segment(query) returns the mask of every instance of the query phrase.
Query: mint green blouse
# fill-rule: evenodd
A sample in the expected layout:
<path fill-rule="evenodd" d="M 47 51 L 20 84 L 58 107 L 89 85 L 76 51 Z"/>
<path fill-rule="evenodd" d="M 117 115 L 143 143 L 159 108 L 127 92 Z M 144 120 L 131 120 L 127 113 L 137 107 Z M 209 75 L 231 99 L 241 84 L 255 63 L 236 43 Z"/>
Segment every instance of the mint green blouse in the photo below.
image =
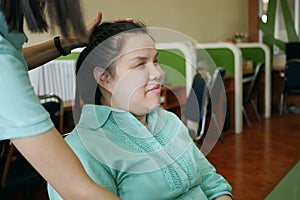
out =
<path fill-rule="evenodd" d="M 228 183 L 221 175 L 217 174 L 214 168 L 205 157 L 193 142 L 190 137 L 187 129 L 177 116 L 170 112 L 161 109 L 157 109 L 147 115 L 148 128 L 146 127 L 136 119 L 133 115 L 128 112 L 104 106 L 90 105 L 85 105 L 79 122 L 75 129 L 65 138 L 67 142 L 79 158 L 90 177 L 98 184 L 114 193 L 124 200 L 150 200 L 177 199 L 186 200 L 190 199 L 199 200 L 212 199 L 226 194 L 231 195 L 231 187 Z M 61 199 L 49 184 L 48 188 L 50 199 Z"/>
<path fill-rule="evenodd" d="M 53 127 L 51 120 L 49 115 L 41 105 L 39 100 L 35 94 L 30 82 L 28 74 L 28 67 L 23 56 L 22 49 L 23 44 L 27 41 L 27 36 L 23 33 L 8 32 L 7 24 L 1 10 L 0 13 L 0 96 L 1 94 L 0 103 L 0 140 L 7 139 L 25 137 L 37 135 L 45 132 Z"/>

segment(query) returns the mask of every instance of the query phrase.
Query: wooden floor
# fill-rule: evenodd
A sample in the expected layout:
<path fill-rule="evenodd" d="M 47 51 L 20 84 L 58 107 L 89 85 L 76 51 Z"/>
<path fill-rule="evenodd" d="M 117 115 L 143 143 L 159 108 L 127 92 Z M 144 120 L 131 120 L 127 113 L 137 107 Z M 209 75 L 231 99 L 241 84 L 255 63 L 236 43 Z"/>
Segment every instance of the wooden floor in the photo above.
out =
<path fill-rule="evenodd" d="M 217 171 L 225 177 L 233 187 L 233 194 L 235 199 L 248 200 L 257 200 L 264 199 L 267 195 L 286 174 L 296 163 L 300 158 L 300 115 L 292 114 L 286 114 L 282 116 L 277 115 L 272 115 L 270 119 L 263 119 L 262 123 L 258 123 L 255 119 L 252 122 L 252 128 L 245 127 L 242 133 L 238 135 L 231 133 L 226 133 L 223 144 L 219 141 L 213 149 L 207 156 L 208 160 L 216 167 Z"/>

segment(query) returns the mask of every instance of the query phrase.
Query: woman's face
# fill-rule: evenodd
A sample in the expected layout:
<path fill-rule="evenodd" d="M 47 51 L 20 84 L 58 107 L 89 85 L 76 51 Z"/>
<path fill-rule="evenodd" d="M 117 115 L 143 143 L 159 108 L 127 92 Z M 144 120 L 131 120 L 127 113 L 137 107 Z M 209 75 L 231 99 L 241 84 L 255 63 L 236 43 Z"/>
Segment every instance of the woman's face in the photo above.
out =
<path fill-rule="evenodd" d="M 163 73 L 157 62 L 157 51 L 153 41 L 147 34 L 133 34 L 128 36 L 126 39 L 125 45 L 122 51 L 122 54 L 116 63 L 115 76 L 111 78 L 110 84 L 111 98 L 111 106 L 117 108 L 128 111 L 137 116 L 141 116 L 160 106 L 160 101 L 161 85 L 163 77 Z"/>

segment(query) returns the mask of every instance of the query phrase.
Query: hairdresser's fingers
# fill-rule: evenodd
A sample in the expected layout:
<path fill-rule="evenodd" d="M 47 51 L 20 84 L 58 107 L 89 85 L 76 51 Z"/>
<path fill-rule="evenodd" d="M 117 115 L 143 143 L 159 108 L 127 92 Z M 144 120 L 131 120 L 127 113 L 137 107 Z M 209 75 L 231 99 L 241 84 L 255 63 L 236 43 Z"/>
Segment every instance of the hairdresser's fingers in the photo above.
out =
<path fill-rule="evenodd" d="M 86 46 L 88 44 L 90 36 L 96 26 L 99 25 L 102 19 L 102 12 L 100 11 L 98 11 L 96 18 L 94 18 L 90 24 L 86 27 L 86 34 L 84 37 L 73 32 L 69 34 L 70 35 L 66 38 L 61 36 L 61 42 L 63 46 L 63 48 L 67 50 L 71 50 L 75 48 L 82 47 Z"/>
<path fill-rule="evenodd" d="M 96 17 L 87 27 L 87 31 L 86 29 L 87 33 L 87 37 L 89 38 L 95 27 L 99 25 L 101 23 L 102 19 L 102 12 L 100 11 L 99 10 Z"/>
<path fill-rule="evenodd" d="M 134 18 L 126 18 L 123 20 L 130 22 L 134 22 Z"/>
<path fill-rule="evenodd" d="M 134 18 L 125 18 L 121 19 L 116 19 L 111 21 L 112 23 L 120 21 L 123 21 L 134 22 Z"/>
<path fill-rule="evenodd" d="M 83 37 L 75 33 L 71 33 L 69 37 L 67 38 L 70 39 L 76 38 L 80 44 L 80 46 L 84 46 L 88 43 L 90 35 L 91 35 L 95 27 L 99 25 L 101 23 L 102 19 L 102 12 L 100 11 L 98 11 L 97 15 L 90 23 L 86 28 L 86 35 Z"/>

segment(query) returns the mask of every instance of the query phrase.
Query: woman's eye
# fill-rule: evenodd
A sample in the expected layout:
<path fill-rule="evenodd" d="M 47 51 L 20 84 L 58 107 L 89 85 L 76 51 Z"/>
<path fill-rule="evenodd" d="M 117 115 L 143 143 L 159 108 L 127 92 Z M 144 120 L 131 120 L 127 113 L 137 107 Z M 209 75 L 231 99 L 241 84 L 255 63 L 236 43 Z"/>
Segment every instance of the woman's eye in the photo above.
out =
<path fill-rule="evenodd" d="M 139 67 L 145 67 L 145 63 L 140 63 L 136 66 Z"/>

